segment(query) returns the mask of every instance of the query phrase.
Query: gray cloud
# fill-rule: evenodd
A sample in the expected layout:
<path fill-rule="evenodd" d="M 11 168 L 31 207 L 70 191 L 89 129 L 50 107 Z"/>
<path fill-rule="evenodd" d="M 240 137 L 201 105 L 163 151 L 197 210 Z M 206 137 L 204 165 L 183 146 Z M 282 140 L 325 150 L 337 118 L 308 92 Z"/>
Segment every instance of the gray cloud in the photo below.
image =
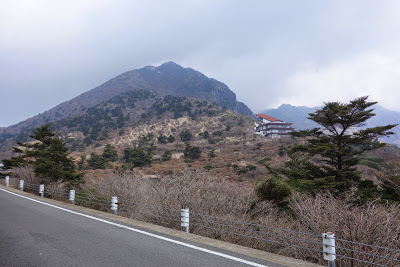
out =
<path fill-rule="evenodd" d="M 170 60 L 198 70 L 225 83 L 236 93 L 239 100 L 243 101 L 256 111 L 286 103 L 297 105 L 320 105 L 323 101 L 338 100 L 346 101 L 354 97 L 367 94 L 388 108 L 397 110 L 400 58 L 399 48 L 400 6 L 399 1 L 332 1 L 328 3 L 321 1 L 199 1 L 62 1 L 34 0 L 16 1 L 8 0 L 2 2 L 0 13 L 0 93 L 2 100 L 1 111 L 0 126 L 10 125 L 37 114 L 90 89 L 125 71 L 148 65 L 157 65 Z"/>

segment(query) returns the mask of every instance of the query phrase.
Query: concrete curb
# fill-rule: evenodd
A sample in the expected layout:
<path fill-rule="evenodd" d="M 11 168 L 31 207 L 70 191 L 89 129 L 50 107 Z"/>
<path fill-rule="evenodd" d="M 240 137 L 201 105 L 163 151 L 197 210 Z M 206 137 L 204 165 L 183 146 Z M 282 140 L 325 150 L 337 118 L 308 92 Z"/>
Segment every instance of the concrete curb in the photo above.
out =
<path fill-rule="evenodd" d="M 51 199 L 41 197 L 30 193 L 22 192 L 17 189 L 0 185 L 2 189 L 28 197 L 65 208 L 72 210 L 77 211 L 98 217 L 125 224 L 130 226 L 137 227 L 184 240 L 186 240 L 213 247 L 224 250 L 236 253 L 250 257 L 268 261 L 290 267 L 323 267 L 321 265 L 271 253 L 246 247 L 221 241 L 184 232 L 140 221 L 95 210 Z"/>

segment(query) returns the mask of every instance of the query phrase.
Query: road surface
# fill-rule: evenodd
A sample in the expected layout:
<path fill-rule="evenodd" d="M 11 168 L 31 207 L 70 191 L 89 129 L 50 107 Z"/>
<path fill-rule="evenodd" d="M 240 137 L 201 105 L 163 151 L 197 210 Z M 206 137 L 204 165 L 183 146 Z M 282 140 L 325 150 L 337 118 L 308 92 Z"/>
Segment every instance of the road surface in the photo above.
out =
<path fill-rule="evenodd" d="M 223 266 L 229 267 L 242 266 L 257 266 L 280 267 L 284 266 L 224 251 L 203 245 L 158 234 L 139 229 L 126 226 L 107 220 L 71 211 L 34 201 L 0 189 L 0 266 L 97 266 L 141 266 Z"/>

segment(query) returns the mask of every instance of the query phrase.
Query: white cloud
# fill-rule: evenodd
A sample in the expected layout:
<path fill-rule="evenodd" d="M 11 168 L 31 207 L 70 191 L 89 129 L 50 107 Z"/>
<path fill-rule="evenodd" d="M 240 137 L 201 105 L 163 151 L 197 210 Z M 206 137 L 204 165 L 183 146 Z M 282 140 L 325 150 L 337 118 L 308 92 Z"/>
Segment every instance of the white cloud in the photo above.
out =
<path fill-rule="evenodd" d="M 336 60 L 327 66 L 319 67 L 313 63 L 304 64 L 303 69 L 297 71 L 287 79 L 279 101 L 281 103 L 289 103 L 295 105 L 317 106 L 329 101 L 339 101 L 346 102 L 359 96 L 369 95 L 371 100 L 379 102 L 389 109 L 400 110 L 399 100 L 400 100 L 400 57 L 389 56 L 378 53 L 371 52 L 351 58 Z"/>
<path fill-rule="evenodd" d="M 184 66 L 196 69 L 227 84 L 237 95 L 239 100 L 243 101 L 256 112 L 284 103 L 303 105 L 317 105 L 330 100 L 347 100 L 360 95 L 369 94 L 388 108 L 396 109 L 399 62 L 400 55 L 397 51 L 400 43 L 400 2 L 395 0 L 316 1 L 312 0 L 287 1 L 263 0 L 248 2 L 225 0 L 148 0 L 1 0 L 0 6 L 0 95 L 6 100 L 0 107 L 0 113 L 5 113 L 24 100 L 27 104 L 0 120 L 0 126 L 10 125 L 54 106 L 96 86 L 123 72 L 149 65 L 172 60 Z"/>

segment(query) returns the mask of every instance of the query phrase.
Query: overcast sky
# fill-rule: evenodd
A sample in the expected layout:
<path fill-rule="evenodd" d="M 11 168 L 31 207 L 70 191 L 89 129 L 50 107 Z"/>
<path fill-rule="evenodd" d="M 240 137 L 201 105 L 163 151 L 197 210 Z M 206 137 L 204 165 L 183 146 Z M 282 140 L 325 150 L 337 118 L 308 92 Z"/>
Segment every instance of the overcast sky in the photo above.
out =
<path fill-rule="evenodd" d="M 227 84 L 236 94 L 239 101 L 244 101 L 255 113 L 269 108 L 275 108 L 284 103 L 295 105 L 316 106 L 328 101 L 346 101 L 365 95 L 389 109 L 400 111 L 400 1 L 369 0 L 354 1 L 278 0 L 264 1 L 174 0 L 147 1 L 91 0 L 1 0 L 0 8 L 0 126 L 8 126 L 45 111 L 99 85 L 123 72 L 149 65 L 159 65 L 167 61 L 173 61 L 185 67 L 190 67 Z"/>

